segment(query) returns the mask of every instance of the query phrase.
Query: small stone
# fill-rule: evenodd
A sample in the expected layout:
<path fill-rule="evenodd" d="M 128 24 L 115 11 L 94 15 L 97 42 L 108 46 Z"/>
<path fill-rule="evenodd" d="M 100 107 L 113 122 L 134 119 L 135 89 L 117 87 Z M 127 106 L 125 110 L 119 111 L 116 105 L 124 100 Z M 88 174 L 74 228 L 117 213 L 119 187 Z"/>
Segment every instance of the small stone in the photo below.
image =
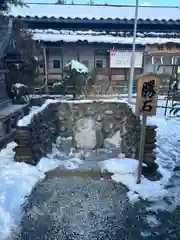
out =
<path fill-rule="evenodd" d="M 105 113 L 105 114 L 110 115 L 114 114 L 112 113 L 114 112 L 110 110 L 106 110 Z"/>
<path fill-rule="evenodd" d="M 100 114 L 97 118 L 97 121 L 101 121 L 101 117 Z"/>
<path fill-rule="evenodd" d="M 60 129 L 60 131 L 65 131 L 65 127 L 63 126 L 61 126 Z"/>
<path fill-rule="evenodd" d="M 176 166 L 173 170 L 174 172 L 179 171 L 180 171 L 180 166 Z"/>
<path fill-rule="evenodd" d="M 74 130 L 74 135 L 75 143 L 77 148 L 88 149 L 94 149 L 102 147 L 104 143 L 104 139 L 103 135 L 101 131 L 101 124 L 97 122 L 92 118 L 82 118 L 77 121 Z"/>
<path fill-rule="evenodd" d="M 61 120 L 61 121 L 65 119 L 65 117 L 61 115 L 59 116 L 59 120 Z"/>

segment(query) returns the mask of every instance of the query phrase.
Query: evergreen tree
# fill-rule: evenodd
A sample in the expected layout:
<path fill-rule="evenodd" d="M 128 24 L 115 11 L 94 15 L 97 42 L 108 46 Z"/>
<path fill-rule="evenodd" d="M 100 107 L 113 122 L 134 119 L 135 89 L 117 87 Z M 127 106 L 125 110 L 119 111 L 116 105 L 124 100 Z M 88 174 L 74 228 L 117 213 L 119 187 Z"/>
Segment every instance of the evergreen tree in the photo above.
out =
<path fill-rule="evenodd" d="M 66 4 L 66 0 L 57 0 L 56 4 Z"/>
<path fill-rule="evenodd" d="M 14 6 L 18 6 L 18 5 L 22 6 L 23 5 L 23 1 L 21 0 L 0 0 L 0 10 L 7 11 L 10 7 L 14 5 Z"/>
<path fill-rule="evenodd" d="M 37 71 L 39 51 L 40 47 L 36 48 L 35 42 L 32 40 L 32 36 L 29 30 L 27 29 L 25 24 L 20 21 L 13 21 L 13 24 L 9 41 L 8 42 L 8 46 L 5 51 L 5 61 L 7 64 L 8 69 L 8 73 L 6 81 L 7 87 L 7 91 L 10 93 L 12 85 L 16 83 L 22 83 L 26 85 L 33 85 L 38 75 Z M 4 28 L 4 37 L 8 29 L 8 23 L 9 21 L 6 15 L 11 6 L 19 6 L 17 5 L 23 6 L 23 1 L 19 0 L 0 0 L 0 11 L 3 11 L 3 16 L 1 13 L 0 24 L 0 31 Z M 12 56 L 16 56 L 15 59 L 16 59 L 15 63 L 11 63 L 9 60 Z"/>
<path fill-rule="evenodd" d="M 89 0 L 88 4 L 90 5 L 94 5 L 96 3 L 92 0 Z"/>

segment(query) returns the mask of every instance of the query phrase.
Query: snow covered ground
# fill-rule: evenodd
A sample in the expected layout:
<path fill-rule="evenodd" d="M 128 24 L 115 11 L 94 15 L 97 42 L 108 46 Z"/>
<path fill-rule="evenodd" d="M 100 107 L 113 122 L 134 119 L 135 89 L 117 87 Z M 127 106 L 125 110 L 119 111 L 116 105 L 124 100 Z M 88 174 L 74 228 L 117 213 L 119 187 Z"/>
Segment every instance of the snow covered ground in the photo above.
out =
<path fill-rule="evenodd" d="M 174 172 L 173 171 L 174 167 L 180 163 L 180 150 L 178 141 L 180 138 L 180 119 L 173 117 L 168 117 L 164 118 L 164 109 L 159 108 L 156 117 L 148 118 L 148 123 L 157 123 L 157 162 L 159 165 L 159 170 L 163 176 L 162 180 L 155 182 L 151 182 L 144 178 L 143 177 L 141 185 L 136 185 L 137 169 L 137 161 L 133 159 L 116 158 L 103 160 L 100 165 L 101 169 L 106 169 L 115 174 L 111 177 L 113 181 L 120 182 L 128 187 L 127 196 L 132 203 L 142 199 L 149 200 L 153 202 L 151 210 L 159 209 L 165 207 L 160 203 L 165 196 L 172 200 L 172 195 L 173 197 L 175 206 L 179 205 L 178 197 L 180 192 L 174 185 L 169 191 L 168 185 L 172 181 Z M 13 148 L 17 145 L 13 142 L 0 152 L 0 239 L 3 240 L 10 236 L 13 230 L 19 226 L 23 211 L 22 206 L 26 201 L 32 190 L 38 181 L 42 181 L 45 177 L 45 173 L 59 166 L 62 166 L 67 169 L 75 169 L 84 164 L 83 160 L 79 159 L 78 156 L 72 157 L 67 157 L 58 151 L 56 147 L 53 148 L 53 153 L 42 159 L 36 167 L 23 163 L 18 163 L 14 162 L 14 155 Z M 156 220 L 149 216 L 147 220 L 150 222 L 155 224 Z M 160 100 L 159 104 L 164 104 L 164 101 Z M 39 110 L 34 107 L 35 112 Z M 58 155 L 62 160 L 57 159 Z"/>
<path fill-rule="evenodd" d="M 67 169 L 74 169 L 78 167 L 83 162 L 79 159 L 73 158 L 69 160 L 65 161 L 60 161 L 56 159 L 51 158 L 53 154 L 48 158 L 43 157 L 36 167 L 23 163 L 18 163 L 14 161 L 14 153 L 13 149 L 16 145 L 16 142 L 12 142 L 7 145 L 7 147 L 0 152 L 0 239 L 3 240 L 10 236 L 11 232 L 18 227 L 23 213 L 22 210 L 22 206 L 25 202 L 27 198 L 31 193 L 32 190 L 38 182 L 43 180 L 46 176 L 45 173 L 59 166 L 63 166 Z"/>

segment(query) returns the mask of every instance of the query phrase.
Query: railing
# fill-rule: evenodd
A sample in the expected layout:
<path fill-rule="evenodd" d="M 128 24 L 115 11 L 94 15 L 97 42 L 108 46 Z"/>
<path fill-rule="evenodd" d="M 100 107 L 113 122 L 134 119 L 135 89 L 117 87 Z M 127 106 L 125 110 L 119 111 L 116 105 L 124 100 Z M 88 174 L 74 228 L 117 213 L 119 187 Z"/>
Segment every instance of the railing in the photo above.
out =
<path fill-rule="evenodd" d="M 101 85 L 94 85 L 92 86 L 92 90 L 90 91 L 90 95 L 112 95 L 127 94 L 128 92 L 128 84 L 124 84 L 120 85 L 117 85 L 119 86 L 112 85 L 108 88 L 107 86 Z M 134 85 L 133 92 L 134 93 L 136 93 L 136 88 Z"/>

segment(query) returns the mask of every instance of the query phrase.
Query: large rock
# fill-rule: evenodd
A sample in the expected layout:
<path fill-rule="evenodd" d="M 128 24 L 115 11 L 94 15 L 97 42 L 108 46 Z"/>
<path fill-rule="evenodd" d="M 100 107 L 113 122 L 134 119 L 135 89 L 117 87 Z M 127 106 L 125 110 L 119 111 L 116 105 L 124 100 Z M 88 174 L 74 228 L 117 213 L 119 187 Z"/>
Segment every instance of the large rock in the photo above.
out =
<path fill-rule="evenodd" d="M 104 143 L 104 138 L 101 129 L 101 124 L 91 118 L 83 118 L 79 120 L 78 120 L 75 125 L 73 130 L 74 134 L 73 133 L 74 143 L 76 148 L 89 149 L 94 149 L 102 147 Z"/>

